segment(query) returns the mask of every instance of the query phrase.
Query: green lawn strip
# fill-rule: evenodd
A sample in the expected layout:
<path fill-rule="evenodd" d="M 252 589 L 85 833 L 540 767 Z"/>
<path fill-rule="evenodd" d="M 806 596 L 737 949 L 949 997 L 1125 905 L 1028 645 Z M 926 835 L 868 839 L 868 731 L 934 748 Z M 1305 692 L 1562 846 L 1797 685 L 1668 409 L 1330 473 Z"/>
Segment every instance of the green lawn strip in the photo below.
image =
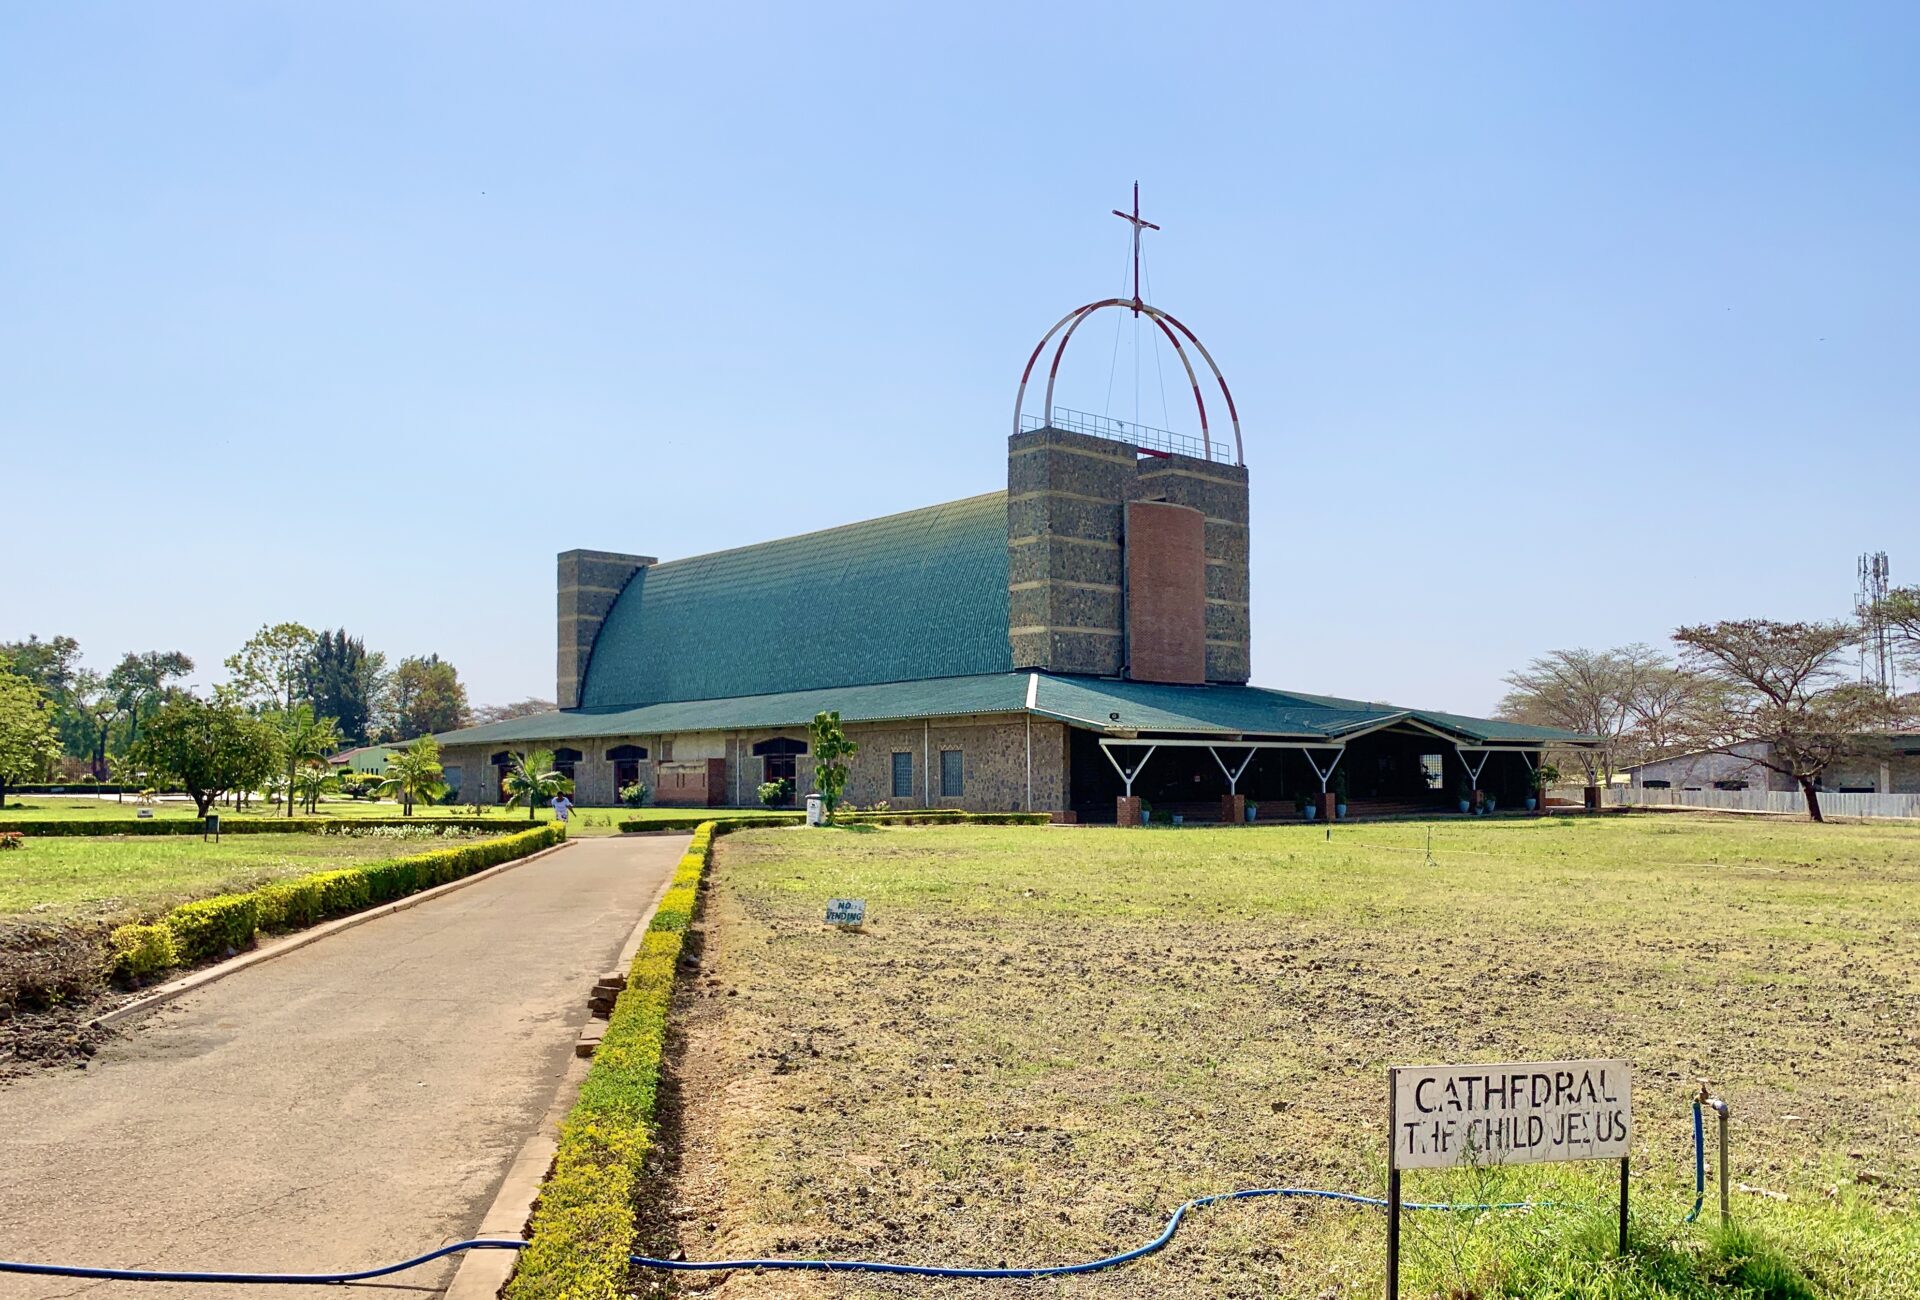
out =
<path fill-rule="evenodd" d="M 621 833 L 638 833 L 693 830 L 708 821 L 725 821 L 727 830 L 800 825 L 804 820 L 804 812 L 756 812 L 744 810 L 705 810 L 690 814 L 668 809 L 651 809 L 619 822 Z M 1045 825 L 1051 820 L 1046 813 L 970 813 L 959 810 L 932 809 L 841 813 L 833 818 L 835 826 L 975 824 L 1010 825 Z"/>
<path fill-rule="evenodd" d="M 530 1239 L 506 1293 L 508 1300 L 608 1300 L 623 1295 L 635 1233 L 632 1209 L 635 1185 L 654 1137 L 656 1105 L 669 1007 L 677 966 L 715 836 L 733 827 L 711 820 L 698 827 L 643 938 L 579 1096 L 562 1127 L 553 1171 L 541 1193 Z"/>
<path fill-rule="evenodd" d="M 294 930 L 386 903 L 543 849 L 564 839 L 564 827 L 549 824 L 476 842 L 276 881 L 249 891 L 218 895 L 181 904 L 150 924 L 133 923 L 116 928 L 109 937 L 114 973 L 143 983 L 165 973 L 170 967 L 217 959 L 252 945 L 257 932 Z"/>
<path fill-rule="evenodd" d="M 23 824 L 66 821 L 185 821 L 197 827 L 200 818 L 191 800 L 168 798 L 143 807 L 130 797 L 122 801 L 111 797 L 27 796 L 10 799 L 0 813 L 0 827 L 13 828 Z M 243 811 L 218 806 L 214 810 L 227 822 L 384 819 L 420 821 L 439 818 L 470 819 L 477 817 L 494 823 L 529 822 L 525 807 L 508 808 L 500 805 L 481 805 L 477 815 L 471 803 L 416 805 L 410 818 L 404 817 L 401 805 L 395 800 L 359 800 L 335 797 L 322 799 L 315 814 L 298 813 L 290 819 L 278 808 L 256 801 Z M 550 820 L 553 810 L 542 805 L 533 820 Z"/>
<path fill-rule="evenodd" d="M 1054 1263 L 1096 1256 L 1150 1238 L 1179 1199 L 1241 1186 L 1292 1184 L 1379 1193 L 1386 1065 L 1620 1054 L 1636 1062 L 1635 1250 L 1618 1260 L 1607 1234 L 1608 1168 L 1579 1164 L 1409 1177 L 1408 1195 L 1432 1200 L 1553 1198 L 1570 1208 L 1525 1214 L 1411 1217 L 1406 1295 L 1645 1297 L 1894 1296 L 1920 1272 L 1920 1090 L 1910 1031 L 1920 1014 L 1920 834 L 1895 825 L 1788 826 L 1678 817 L 1438 824 L 1400 824 L 1174 831 L 956 826 L 799 834 L 759 830 L 726 840 L 706 902 L 702 978 L 686 1001 L 685 1167 L 702 1171 L 695 1186 L 661 1192 L 696 1212 L 642 1242 L 646 1254 L 863 1256 L 945 1263 Z M 1376 1212 L 1259 1201 L 1196 1214 L 1172 1249 L 1113 1277 L 1047 1283 L 1051 1297 L 1129 1296 L 1378 1294 L 1384 1228 Z M 1746 1237 L 1678 1223 L 1692 1199 L 1688 1091 L 1704 1073 L 1735 1105 L 1734 1214 Z M 819 925 L 819 908 L 833 895 L 867 899 L 867 933 L 850 937 Z M 888 1282 L 843 1277 L 827 1292 L 847 1299 L 896 1295 Z M 915 1292 L 937 1298 L 970 1293 L 936 1282 Z M 742 1297 L 778 1292 L 738 1276 Z"/>
<path fill-rule="evenodd" d="M 0 853 L 0 918 L 42 921 L 148 919 L 180 903 L 212 894 L 247 890 L 283 878 L 385 858 L 441 844 L 392 841 L 374 837 L 308 834 L 301 835 L 237 836 L 213 844 L 194 837 L 27 837 L 21 849 Z"/>

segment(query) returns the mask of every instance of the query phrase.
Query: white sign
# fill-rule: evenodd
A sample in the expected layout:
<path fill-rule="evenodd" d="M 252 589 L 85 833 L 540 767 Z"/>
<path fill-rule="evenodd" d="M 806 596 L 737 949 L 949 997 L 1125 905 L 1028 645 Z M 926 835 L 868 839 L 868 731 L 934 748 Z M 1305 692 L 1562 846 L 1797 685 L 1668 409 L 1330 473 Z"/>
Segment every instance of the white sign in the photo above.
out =
<path fill-rule="evenodd" d="M 858 927 L 864 924 L 865 903 L 863 899 L 847 899 L 835 898 L 829 900 L 826 913 L 826 924 L 838 926 Z"/>
<path fill-rule="evenodd" d="M 1623 1059 L 1395 1068 L 1389 1072 L 1392 1101 L 1391 1168 L 1407 1169 L 1625 1158 L 1631 1139 L 1631 1066 Z"/>

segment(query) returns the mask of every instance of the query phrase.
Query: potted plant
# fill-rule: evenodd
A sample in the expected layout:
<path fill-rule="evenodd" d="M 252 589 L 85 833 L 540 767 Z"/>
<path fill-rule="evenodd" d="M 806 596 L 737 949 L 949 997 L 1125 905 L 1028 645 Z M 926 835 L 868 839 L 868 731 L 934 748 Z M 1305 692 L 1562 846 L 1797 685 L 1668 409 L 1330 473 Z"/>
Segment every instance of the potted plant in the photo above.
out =
<path fill-rule="evenodd" d="M 1311 787 L 1303 786 L 1297 796 L 1297 802 L 1305 820 L 1310 821 L 1315 819 L 1317 812 L 1315 793 Z"/>
<path fill-rule="evenodd" d="M 1245 804 L 1245 821 L 1250 824 L 1255 822 L 1257 818 L 1258 806 L 1255 802 L 1250 801 Z"/>
<path fill-rule="evenodd" d="M 1348 815 L 1348 788 L 1347 773 L 1342 769 L 1334 773 L 1332 784 L 1335 803 L 1334 811 L 1336 820 L 1345 820 Z"/>
<path fill-rule="evenodd" d="M 1466 815 L 1472 808 L 1473 788 L 1470 779 L 1463 776 L 1459 781 L 1456 792 L 1459 812 Z"/>
<path fill-rule="evenodd" d="M 1152 811 L 1151 804 L 1143 797 L 1140 801 L 1140 823 L 1143 828 L 1152 825 Z"/>

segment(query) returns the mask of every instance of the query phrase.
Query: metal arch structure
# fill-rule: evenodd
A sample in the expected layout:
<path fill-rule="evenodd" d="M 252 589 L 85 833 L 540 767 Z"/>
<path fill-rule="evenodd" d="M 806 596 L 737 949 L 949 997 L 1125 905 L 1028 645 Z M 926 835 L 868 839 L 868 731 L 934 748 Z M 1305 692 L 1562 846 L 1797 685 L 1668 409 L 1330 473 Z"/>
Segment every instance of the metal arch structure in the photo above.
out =
<path fill-rule="evenodd" d="M 1134 298 L 1113 297 L 1086 304 L 1063 316 L 1038 342 L 1029 357 L 1020 380 L 1012 422 L 1014 434 L 1020 433 L 1025 395 L 1039 358 L 1056 335 L 1061 335 L 1049 366 L 1045 402 L 1046 418 L 1051 421 L 1054 387 L 1067 344 L 1084 320 L 1101 309 L 1119 308 L 1148 316 L 1171 343 L 1186 372 L 1196 404 L 1204 447 L 1210 460 L 1212 440 L 1206 407 L 1197 375 L 1180 336 L 1190 342 L 1203 359 L 1223 397 L 1232 426 L 1236 466 L 1244 466 L 1244 446 L 1236 406 L 1229 387 L 1217 363 L 1191 329 L 1169 313 Z"/>

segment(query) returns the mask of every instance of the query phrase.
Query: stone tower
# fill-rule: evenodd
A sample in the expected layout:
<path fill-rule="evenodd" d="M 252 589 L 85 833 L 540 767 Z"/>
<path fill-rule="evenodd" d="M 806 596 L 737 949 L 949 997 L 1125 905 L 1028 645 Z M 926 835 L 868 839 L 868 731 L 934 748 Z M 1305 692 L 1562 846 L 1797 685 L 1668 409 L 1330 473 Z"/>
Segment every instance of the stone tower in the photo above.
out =
<path fill-rule="evenodd" d="M 1247 470 L 1243 467 L 1169 452 L 1145 452 L 1127 443 L 1049 426 L 1013 434 L 1009 439 L 1008 480 L 1010 644 L 1015 667 L 1175 683 L 1245 683 L 1250 675 Z"/>
<path fill-rule="evenodd" d="M 658 562 L 655 558 L 579 549 L 562 552 L 558 557 L 557 588 L 557 642 L 556 697 L 559 709 L 579 708 L 590 654 L 599 630 L 613 604 L 630 579 L 642 569 Z"/>

